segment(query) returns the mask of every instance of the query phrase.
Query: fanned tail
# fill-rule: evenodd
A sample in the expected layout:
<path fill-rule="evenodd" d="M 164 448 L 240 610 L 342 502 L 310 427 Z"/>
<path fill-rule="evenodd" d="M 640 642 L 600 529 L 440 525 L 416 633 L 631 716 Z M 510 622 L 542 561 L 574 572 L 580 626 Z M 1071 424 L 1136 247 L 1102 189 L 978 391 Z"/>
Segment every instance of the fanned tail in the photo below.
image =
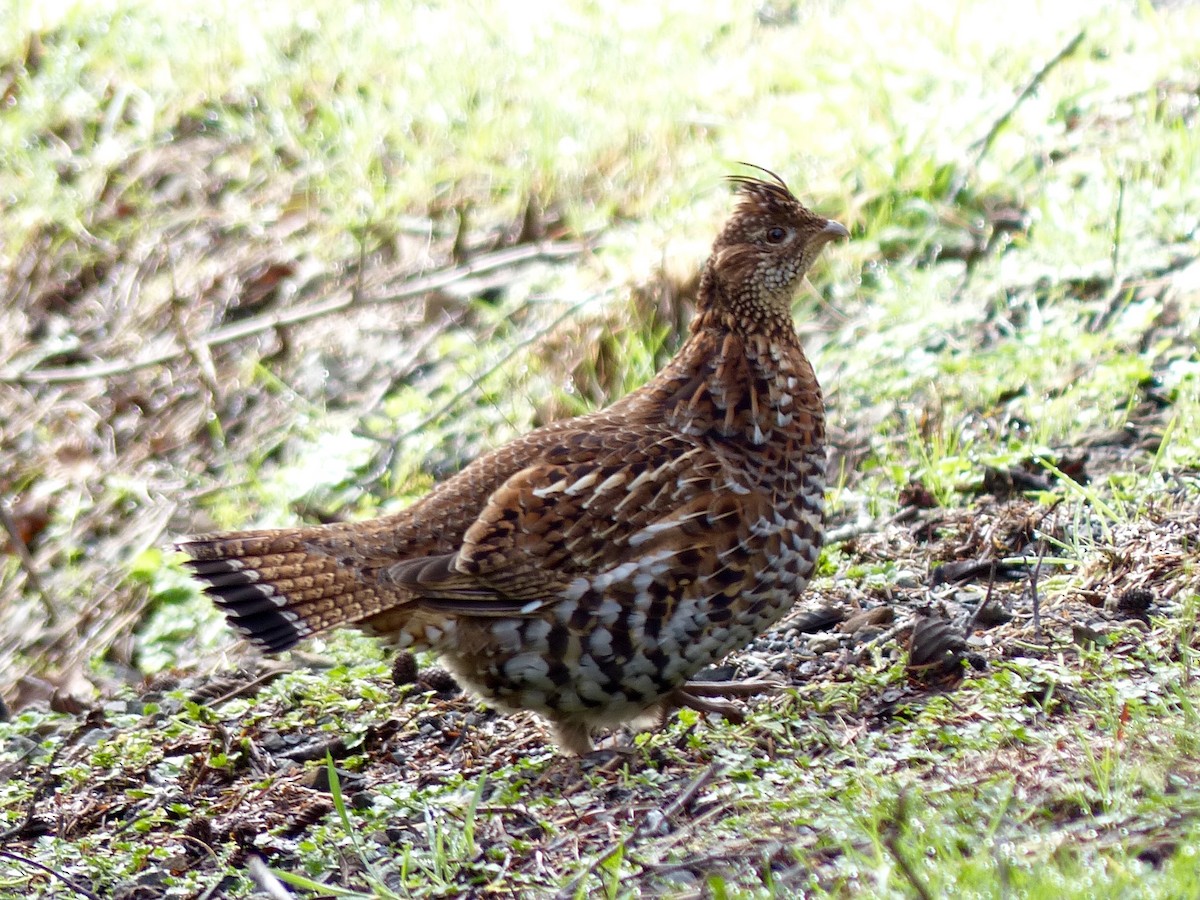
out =
<path fill-rule="evenodd" d="M 379 582 L 358 554 L 338 552 L 344 542 L 333 527 L 234 532 L 199 535 L 180 542 L 175 547 L 191 557 L 185 564 L 205 585 L 204 589 L 224 611 L 231 626 L 260 648 L 269 652 L 283 652 L 305 637 L 341 624 L 352 624 L 404 602 L 395 589 Z"/>

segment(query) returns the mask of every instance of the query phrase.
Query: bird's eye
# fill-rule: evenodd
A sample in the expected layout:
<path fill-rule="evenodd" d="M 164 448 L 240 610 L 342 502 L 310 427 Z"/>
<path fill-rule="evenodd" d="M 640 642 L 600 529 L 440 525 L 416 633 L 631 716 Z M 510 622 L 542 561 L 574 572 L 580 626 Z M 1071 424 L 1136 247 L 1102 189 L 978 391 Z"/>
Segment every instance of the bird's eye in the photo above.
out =
<path fill-rule="evenodd" d="M 781 242 L 787 237 L 787 231 L 781 227 L 777 226 L 772 228 L 768 231 L 766 236 L 768 241 L 776 244 Z"/>

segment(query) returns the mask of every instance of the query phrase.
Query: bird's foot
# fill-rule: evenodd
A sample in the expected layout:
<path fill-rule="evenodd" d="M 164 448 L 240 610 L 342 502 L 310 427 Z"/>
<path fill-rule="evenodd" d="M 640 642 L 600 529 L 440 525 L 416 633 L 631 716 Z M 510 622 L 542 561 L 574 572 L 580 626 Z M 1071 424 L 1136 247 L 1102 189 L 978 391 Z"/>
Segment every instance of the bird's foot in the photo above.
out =
<path fill-rule="evenodd" d="M 703 713 L 716 713 L 737 724 L 745 721 L 745 714 L 739 706 L 721 698 L 742 698 L 775 692 L 785 686 L 784 681 L 777 679 L 720 682 L 690 681 L 671 693 L 666 700 L 666 710 L 687 707 Z"/>
<path fill-rule="evenodd" d="M 584 723 L 574 720 L 558 720 L 550 722 L 555 742 L 565 754 L 583 757 L 592 752 L 594 748 L 590 727 Z"/>
<path fill-rule="evenodd" d="M 583 723 L 572 721 L 551 723 L 555 741 L 565 755 L 577 757 L 579 763 L 584 771 L 610 772 L 630 763 L 639 753 L 638 748 L 620 731 L 602 737 L 597 744 L 593 739 L 590 727 Z"/>

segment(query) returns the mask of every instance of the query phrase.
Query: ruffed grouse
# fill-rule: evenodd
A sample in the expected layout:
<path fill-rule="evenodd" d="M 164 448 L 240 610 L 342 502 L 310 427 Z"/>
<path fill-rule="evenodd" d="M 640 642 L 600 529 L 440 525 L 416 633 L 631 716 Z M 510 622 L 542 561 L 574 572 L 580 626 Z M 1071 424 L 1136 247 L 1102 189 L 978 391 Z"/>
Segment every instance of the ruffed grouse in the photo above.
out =
<path fill-rule="evenodd" d="M 533 710 L 549 719 L 562 749 L 581 754 L 592 749 L 591 729 L 662 715 L 680 705 L 720 711 L 733 707 L 704 699 L 688 678 L 759 635 L 791 608 L 813 571 L 822 539 L 825 476 L 823 396 L 793 326 L 789 305 L 807 269 L 827 242 L 848 236 L 845 228 L 802 207 L 783 182 L 734 176 L 740 203 L 714 243 L 701 277 L 695 318 L 681 350 L 652 381 L 602 411 L 542 427 L 478 459 L 403 512 L 371 521 L 300 528 L 201 535 L 180 543 L 190 567 L 238 630 L 265 651 L 282 651 L 323 629 L 350 624 L 396 639 L 401 647 L 432 650 L 467 687 L 499 708 Z"/>

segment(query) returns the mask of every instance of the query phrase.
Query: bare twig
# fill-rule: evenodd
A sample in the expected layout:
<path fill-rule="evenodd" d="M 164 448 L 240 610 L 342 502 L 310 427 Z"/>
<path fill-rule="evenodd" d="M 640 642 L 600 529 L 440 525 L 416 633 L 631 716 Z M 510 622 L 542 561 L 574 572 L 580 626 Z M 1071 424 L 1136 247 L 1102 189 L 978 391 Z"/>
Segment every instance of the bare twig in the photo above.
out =
<path fill-rule="evenodd" d="M 39 870 L 56 878 L 74 892 L 91 900 L 101 900 L 98 895 L 86 889 L 62 873 L 36 860 L 4 849 L 0 849 L 0 856 L 10 859 L 20 864 Z"/>
<path fill-rule="evenodd" d="M 39 576 L 35 562 L 5 501 L 0 500 L 0 522 L 8 535 L 22 568 L 25 572 L 27 584 L 38 596 L 46 613 L 50 626 L 55 626 L 59 623 L 57 610 Z"/>
<path fill-rule="evenodd" d="M 219 416 L 223 395 L 210 347 L 190 333 L 182 313 L 186 303 L 177 286 L 173 253 L 168 258 L 172 291 L 169 306 L 171 320 L 176 337 L 195 367 L 204 392 L 209 414 L 209 427 L 207 433 L 214 450 L 220 452 L 225 449 L 225 439 Z"/>
<path fill-rule="evenodd" d="M 514 344 L 504 356 L 486 370 L 471 379 L 470 384 L 459 391 L 418 423 L 405 431 L 391 437 L 372 434 L 359 428 L 355 429 L 354 434 L 383 444 L 384 448 L 372 470 L 359 482 L 368 484 L 374 482 L 387 470 L 396 451 L 406 440 L 428 428 L 478 389 L 479 384 L 500 369 L 526 348 L 540 340 L 583 307 L 595 301 L 595 297 L 588 297 L 568 307 L 544 327 L 534 332 L 525 339 Z"/>
<path fill-rule="evenodd" d="M 933 900 L 933 894 L 918 874 L 898 843 L 907 823 L 909 798 L 908 792 L 905 788 L 899 795 L 896 814 L 892 821 L 884 824 L 881 836 L 883 842 L 891 854 L 921 900 Z"/>
<path fill-rule="evenodd" d="M 41 768 L 42 774 L 41 779 L 26 804 L 26 808 L 21 822 L 0 833 L 0 845 L 24 835 L 34 820 L 36 814 L 47 794 L 51 793 L 56 781 L 53 775 L 53 768 L 63 749 L 73 741 L 86 725 L 79 728 L 64 740 L 55 745 L 48 760 Z"/>
<path fill-rule="evenodd" d="M 855 520 L 830 529 L 825 534 L 825 541 L 826 545 L 842 542 L 865 534 L 880 533 L 890 526 L 905 523 L 918 511 L 911 507 L 906 507 L 893 515 L 877 518 L 861 515 Z"/>
<path fill-rule="evenodd" d="M 946 195 L 949 202 L 956 200 L 966 184 L 969 172 L 975 172 L 987 155 L 999 134 L 1009 122 L 1018 109 L 1037 89 L 1053 69 L 1075 53 L 1087 33 L 1082 28 L 1049 60 L 1033 75 L 1010 105 L 991 125 L 985 135 L 971 145 L 971 149 L 975 149 L 976 155 L 970 167 L 962 169 L 952 183 Z"/>
<path fill-rule="evenodd" d="M 839 543 L 864 534 L 877 532 L 888 523 L 884 520 L 864 516 L 852 521 L 828 530 L 825 536 L 826 545 Z"/>
<path fill-rule="evenodd" d="M 975 629 L 976 624 L 984 608 L 991 602 L 994 590 L 997 567 L 996 563 L 993 559 L 990 569 L 987 590 L 985 597 L 976 607 L 968 621 L 965 630 L 964 637 L 969 638 Z"/>
<path fill-rule="evenodd" d="M 690 783 L 683 791 L 662 810 L 662 817 L 664 822 L 669 822 L 672 818 L 685 809 L 693 802 L 700 791 L 704 788 L 722 771 L 722 767 L 716 763 L 713 763 Z"/>
<path fill-rule="evenodd" d="M 295 670 L 293 666 L 276 664 L 253 680 L 210 700 L 204 700 L 203 705 L 213 709 L 233 699 L 252 694 L 282 675 Z"/>
<path fill-rule="evenodd" d="M 1043 560 L 1046 550 L 1046 543 L 1043 539 L 1039 550 L 1036 563 L 1030 574 L 1030 584 L 1033 622 L 1034 640 L 1039 642 L 1043 639 L 1042 635 L 1040 613 L 1040 604 L 1038 590 L 1038 580 Z"/>
<path fill-rule="evenodd" d="M 618 841 L 611 846 L 603 853 L 592 861 L 587 868 L 568 883 L 555 896 L 555 900 L 567 900 L 580 896 L 580 887 L 602 866 L 619 853 L 627 849 L 624 842 Z"/>
<path fill-rule="evenodd" d="M 381 296 L 365 297 L 360 294 L 361 276 L 352 291 L 343 291 L 328 299 L 288 310 L 277 311 L 219 328 L 196 338 L 197 342 L 210 348 L 276 329 L 337 313 L 358 305 L 395 303 L 464 282 L 484 273 L 527 262 L 568 258 L 583 251 L 585 245 L 575 242 L 555 242 L 514 248 L 483 255 L 467 265 L 437 271 L 428 275 L 411 279 L 398 290 Z M 174 339 L 159 342 L 157 346 L 135 359 L 105 361 L 89 365 L 15 371 L 0 371 L 0 383 L 43 384 L 59 384 L 120 375 L 161 364 L 185 355 L 186 351 Z"/>
<path fill-rule="evenodd" d="M 192 361 L 196 367 L 201 381 L 208 395 L 210 409 L 215 411 L 221 402 L 221 390 L 209 344 L 192 336 L 188 331 L 181 314 L 183 298 L 176 295 L 170 304 L 173 327 L 177 338 L 183 346 L 184 352 Z"/>
<path fill-rule="evenodd" d="M 481 380 L 496 371 L 496 367 L 490 368 L 481 375 L 477 376 L 460 364 L 460 360 L 456 360 L 455 368 L 471 382 L 465 392 L 469 393 L 474 391 L 483 396 L 485 391 Z M 511 429 L 517 430 L 519 427 L 506 410 L 502 408 L 499 402 L 492 400 L 491 405 L 501 416 Z M 452 318 L 447 312 L 442 313 L 448 325 L 452 325 Z M 511 354 L 505 356 L 506 360 L 512 358 Z"/>
<path fill-rule="evenodd" d="M 209 345 L 202 340 L 197 340 L 189 331 L 183 318 L 183 310 L 187 302 L 180 293 L 177 284 L 174 254 L 168 254 L 168 263 L 171 286 L 170 313 L 175 334 L 187 356 L 191 358 L 198 371 L 202 382 L 209 395 L 210 408 L 215 412 L 221 401 L 221 390 Z"/>
<path fill-rule="evenodd" d="M 1117 202 L 1115 214 L 1114 231 L 1111 259 L 1112 275 L 1112 283 L 1117 286 L 1120 266 L 1120 256 L 1122 237 L 1123 213 L 1126 188 L 1126 180 L 1124 174 L 1119 178 L 1118 185 Z"/>
<path fill-rule="evenodd" d="M 1008 123 L 1019 108 L 1037 89 L 1053 69 L 1075 53 L 1086 35 L 1086 29 L 1081 29 L 1049 60 L 1033 75 L 1005 112 L 994 121 L 985 135 L 973 145 L 978 148 L 972 167 L 976 169 L 986 156 L 999 133 Z"/>
<path fill-rule="evenodd" d="M 228 874 L 218 871 L 216 878 L 206 891 L 196 896 L 195 900 L 212 900 L 212 898 L 218 896 L 218 892 L 224 890 L 230 877 Z"/>

